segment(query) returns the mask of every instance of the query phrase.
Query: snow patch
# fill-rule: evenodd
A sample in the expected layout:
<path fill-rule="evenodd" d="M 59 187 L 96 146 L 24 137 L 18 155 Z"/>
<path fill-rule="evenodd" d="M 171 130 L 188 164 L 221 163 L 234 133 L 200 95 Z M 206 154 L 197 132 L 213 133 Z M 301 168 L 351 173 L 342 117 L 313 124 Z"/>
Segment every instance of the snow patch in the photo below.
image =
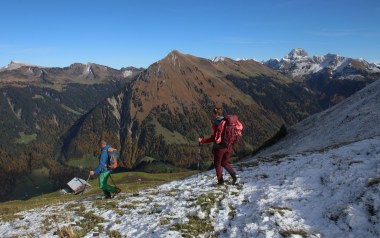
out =
<path fill-rule="evenodd" d="M 210 59 L 211 61 L 216 62 L 221 62 L 225 60 L 225 57 L 219 56 L 215 57 L 214 57 Z"/>
<path fill-rule="evenodd" d="M 91 69 L 91 65 L 90 64 L 86 64 L 86 67 L 84 71 L 83 72 L 84 75 L 89 75 L 90 74 L 92 70 Z"/>
<path fill-rule="evenodd" d="M 112 113 L 115 117 L 116 118 L 118 123 L 119 123 L 121 118 L 120 109 L 121 111 L 120 99 L 121 96 L 118 97 L 120 98 L 113 97 L 111 97 L 107 98 L 108 103 L 112 106 Z"/>
<path fill-rule="evenodd" d="M 133 72 L 130 70 L 126 70 L 124 71 L 123 72 L 123 77 L 128 77 L 132 76 Z"/>

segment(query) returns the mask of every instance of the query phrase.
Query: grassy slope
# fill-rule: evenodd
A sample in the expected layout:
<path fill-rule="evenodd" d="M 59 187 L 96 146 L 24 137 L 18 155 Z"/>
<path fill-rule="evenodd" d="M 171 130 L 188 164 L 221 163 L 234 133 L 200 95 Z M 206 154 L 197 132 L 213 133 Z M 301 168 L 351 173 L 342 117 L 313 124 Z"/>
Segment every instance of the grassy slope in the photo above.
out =
<path fill-rule="evenodd" d="M 98 179 L 93 179 L 88 182 L 91 184 L 91 188 L 81 195 L 65 194 L 60 191 L 35 197 L 28 200 L 17 200 L 8 202 L 0 203 L 0 219 L 5 220 L 14 220 L 17 216 L 15 214 L 21 211 L 28 210 L 48 205 L 52 205 L 78 199 L 82 199 L 90 196 L 102 194 L 102 191 L 98 188 Z M 189 172 L 158 174 L 151 174 L 140 172 L 131 172 L 117 173 L 112 175 L 112 178 L 117 186 L 121 188 L 123 193 L 136 193 L 140 190 L 146 188 L 158 185 L 175 180 L 178 180 L 193 175 L 197 171 L 191 171 Z M 112 180 L 110 178 L 108 183 L 112 184 Z"/>

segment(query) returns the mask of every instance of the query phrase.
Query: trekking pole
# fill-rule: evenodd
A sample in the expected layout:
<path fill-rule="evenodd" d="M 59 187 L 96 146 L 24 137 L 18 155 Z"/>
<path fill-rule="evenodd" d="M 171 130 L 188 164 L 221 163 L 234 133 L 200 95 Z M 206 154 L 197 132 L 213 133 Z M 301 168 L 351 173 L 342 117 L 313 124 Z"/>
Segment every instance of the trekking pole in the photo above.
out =
<path fill-rule="evenodd" d="M 116 189 L 116 187 L 117 187 L 110 173 L 110 176 L 109 176 L 112 182 Z"/>
<path fill-rule="evenodd" d="M 199 152 L 198 161 L 197 168 L 199 172 L 200 167 L 200 163 L 201 153 L 201 149 L 202 143 L 200 142 L 199 141 L 198 146 L 199 146 L 198 151 Z M 201 138 L 203 138 L 202 134 L 200 137 Z"/>
<path fill-rule="evenodd" d="M 199 153 L 197 167 L 198 171 L 197 180 L 197 184 L 199 181 L 200 165 L 200 160 L 202 156 L 201 153 L 202 143 L 200 142 L 198 142 L 198 151 Z M 200 135 L 200 138 L 203 138 L 203 135 Z"/>
<path fill-rule="evenodd" d="M 198 172 L 199 170 L 199 162 L 201 158 L 201 142 L 199 142 L 198 148 L 199 146 L 198 150 L 199 154 L 198 159 Z"/>
<path fill-rule="evenodd" d="M 110 176 L 109 176 L 115 188 L 115 194 L 114 193 L 113 197 L 117 195 L 116 194 L 118 194 L 121 190 L 122 189 L 118 188 L 113 179 L 110 173 Z"/>

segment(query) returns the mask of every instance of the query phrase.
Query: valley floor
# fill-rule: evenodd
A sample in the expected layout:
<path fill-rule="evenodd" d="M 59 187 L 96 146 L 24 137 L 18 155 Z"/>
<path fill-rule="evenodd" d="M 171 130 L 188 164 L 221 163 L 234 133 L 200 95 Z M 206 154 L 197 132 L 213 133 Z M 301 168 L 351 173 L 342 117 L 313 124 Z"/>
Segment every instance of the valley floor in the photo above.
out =
<path fill-rule="evenodd" d="M 188 178 L 130 194 L 122 193 L 112 200 L 104 200 L 98 195 L 79 200 L 22 212 L 18 213 L 14 220 L 0 221 L 0 237 L 58 237 L 59 233 L 75 234 L 86 237 L 147 237 L 380 237 L 380 137 L 376 137 L 328 149 L 305 153 L 274 155 L 260 158 L 255 157 L 245 162 L 234 165 L 240 177 L 240 184 L 236 186 L 228 184 L 224 186 L 216 186 L 214 171 L 205 172 Z"/>

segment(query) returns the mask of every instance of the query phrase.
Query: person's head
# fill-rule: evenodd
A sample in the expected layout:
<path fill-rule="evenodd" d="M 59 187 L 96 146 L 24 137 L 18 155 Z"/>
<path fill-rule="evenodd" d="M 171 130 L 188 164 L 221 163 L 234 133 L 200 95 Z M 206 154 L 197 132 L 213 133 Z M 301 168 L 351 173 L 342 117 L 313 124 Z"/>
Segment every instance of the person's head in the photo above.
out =
<path fill-rule="evenodd" d="M 213 115 L 216 117 L 218 117 L 222 115 L 222 108 L 220 107 L 215 107 L 213 110 Z"/>
<path fill-rule="evenodd" d="M 107 145 L 107 143 L 105 139 L 101 139 L 100 138 L 99 143 L 100 148 L 102 148 Z"/>

